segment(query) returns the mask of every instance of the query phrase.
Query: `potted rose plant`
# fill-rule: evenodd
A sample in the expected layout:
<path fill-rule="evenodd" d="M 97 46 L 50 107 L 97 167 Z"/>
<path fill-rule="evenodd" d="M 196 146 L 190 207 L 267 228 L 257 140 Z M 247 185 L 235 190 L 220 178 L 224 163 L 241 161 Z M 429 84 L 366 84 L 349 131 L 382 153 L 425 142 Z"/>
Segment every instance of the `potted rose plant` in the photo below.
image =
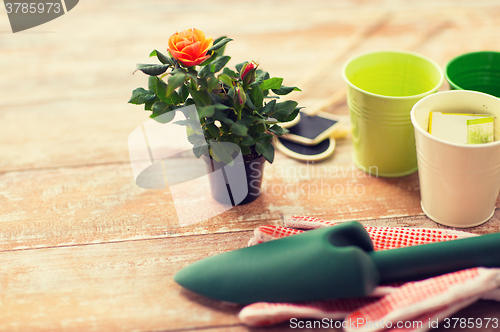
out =
<path fill-rule="evenodd" d="M 234 69 L 227 67 L 230 57 L 223 54 L 226 44 L 233 39 L 222 37 L 215 40 L 206 37 L 202 31 L 195 29 L 189 29 L 172 35 L 168 41 L 168 56 L 156 50 L 152 51 L 149 57 L 157 57 L 159 64 L 138 64 L 136 69 L 149 76 L 148 88 L 136 88 L 128 102 L 137 105 L 143 104 L 145 109 L 152 112 L 150 117 L 165 122 L 172 121 L 176 110 L 183 111 L 187 105 L 195 105 L 197 120 L 185 112 L 186 119 L 176 123 L 187 126 L 188 139 L 193 145 L 193 151 L 196 156 L 210 158 L 212 171 L 223 165 L 232 164 L 235 154 L 242 153 L 247 175 L 253 171 L 262 174 L 262 168 L 265 161 L 272 163 L 274 159 L 273 137 L 281 135 L 286 131 L 277 123 L 292 121 L 300 111 L 297 102 L 290 100 L 279 102 L 279 96 L 286 95 L 293 91 L 301 91 L 296 87 L 284 87 L 282 78 L 272 77 L 266 72 L 259 69 L 257 63 L 248 61 L 236 65 Z M 261 179 L 248 186 L 253 195 L 241 203 L 256 199 L 255 188 L 260 189 Z"/>

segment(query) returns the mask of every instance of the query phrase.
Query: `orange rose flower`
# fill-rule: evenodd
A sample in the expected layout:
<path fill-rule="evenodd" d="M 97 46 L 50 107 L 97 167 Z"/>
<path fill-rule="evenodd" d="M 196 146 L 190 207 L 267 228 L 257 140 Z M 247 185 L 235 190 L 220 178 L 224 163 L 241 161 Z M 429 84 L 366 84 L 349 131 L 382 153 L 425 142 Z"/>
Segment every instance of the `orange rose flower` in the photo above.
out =
<path fill-rule="evenodd" d="M 204 33 L 200 30 L 196 29 L 189 29 L 181 32 L 177 32 L 170 37 L 168 43 L 168 50 L 172 56 L 174 58 L 187 67 L 191 67 L 201 63 L 211 56 L 206 54 L 213 44 L 213 38 L 206 38 Z"/>

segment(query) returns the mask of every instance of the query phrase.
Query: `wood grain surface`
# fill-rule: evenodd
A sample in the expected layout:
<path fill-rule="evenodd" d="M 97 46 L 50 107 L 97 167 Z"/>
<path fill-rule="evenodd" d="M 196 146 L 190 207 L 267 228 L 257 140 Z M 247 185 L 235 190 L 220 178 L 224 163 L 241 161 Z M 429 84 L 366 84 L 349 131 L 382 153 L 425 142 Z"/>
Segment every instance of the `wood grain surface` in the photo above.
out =
<path fill-rule="evenodd" d="M 274 164 L 265 166 L 263 193 L 254 203 L 234 208 L 207 220 L 190 224 L 179 223 L 170 189 L 148 190 L 135 185 L 129 158 L 128 135 L 149 118 L 142 108 L 127 103 L 133 89 L 147 84 L 145 74 L 134 72 L 135 64 L 155 61 L 147 56 L 154 49 L 165 51 L 168 38 L 173 32 L 195 27 L 214 37 L 227 35 L 234 39 L 227 47 L 232 65 L 247 60 L 255 60 L 274 76 L 284 77 L 287 85 L 303 81 L 302 92 L 295 92 L 290 96 L 308 109 L 314 109 L 344 87 L 340 70 L 349 57 L 368 51 L 387 49 L 409 49 L 431 58 L 443 67 L 452 58 L 462 53 L 479 50 L 500 50 L 500 3 L 496 0 L 424 0 L 420 1 L 352 0 L 160 1 L 81 0 L 74 9 L 57 19 L 24 32 L 12 34 L 6 12 L 0 11 L 0 239 L 0 331 L 283 331 L 291 329 L 287 323 L 258 330 L 241 325 L 236 315 L 241 308 L 210 300 L 184 290 L 173 281 L 172 276 L 183 267 L 201 258 L 245 246 L 257 226 L 271 224 L 280 226 L 287 215 L 308 215 L 332 221 L 358 220 L 366 226 L 389 226 L 446 228 L 428 219 L 421 210 L 418 174 L 395 179 L 375 178 L 356 169 L 351 160 L 352 144 L 349 136 L 338 141 L 334 156 L 320 163 L 302 163 L 277 153 Z M 500 318 L 500 303 L 481 300 L 457 313 L 453 317 Z M 489 222 L 467 230 L 480 235 L 500 231 L 500 197 L 495 214 Z M 340 98 L 325 111 L 349 118 L 346 102 Z M 366 28 L 379 18 L 384 18 L 371 28 Z"/>

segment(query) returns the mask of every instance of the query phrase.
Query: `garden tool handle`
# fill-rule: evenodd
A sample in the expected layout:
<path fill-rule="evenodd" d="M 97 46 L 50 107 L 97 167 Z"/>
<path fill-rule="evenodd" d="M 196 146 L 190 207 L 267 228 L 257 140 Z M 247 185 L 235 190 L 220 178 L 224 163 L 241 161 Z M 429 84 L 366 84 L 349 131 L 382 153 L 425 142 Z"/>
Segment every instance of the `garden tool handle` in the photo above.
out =
<path fill-rule="evenodd" d="M 399 281 L 418 280 L 432 277 L 452 272 L 474 267 L 500 267 L 500 233 L 472 237 L 468 238 L 407 247 L 392 250 L 376 251 L 369 253 L 380 275 L 382 283 Z"/>

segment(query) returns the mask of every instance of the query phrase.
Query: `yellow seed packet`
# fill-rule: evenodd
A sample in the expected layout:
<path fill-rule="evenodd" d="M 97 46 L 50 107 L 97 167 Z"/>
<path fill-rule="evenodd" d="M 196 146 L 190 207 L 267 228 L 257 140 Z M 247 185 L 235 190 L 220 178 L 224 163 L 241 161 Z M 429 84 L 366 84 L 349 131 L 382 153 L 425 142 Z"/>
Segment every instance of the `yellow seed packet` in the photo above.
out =
<path fill-rule="evenodd" d="M 441 139 L 460 144 L 479 144 L 493 142 L 494 140 L 494 116 L 487 114 L 476 114 L 454 113 L 430 112 L 429 117 L 429 133 Z"/>

